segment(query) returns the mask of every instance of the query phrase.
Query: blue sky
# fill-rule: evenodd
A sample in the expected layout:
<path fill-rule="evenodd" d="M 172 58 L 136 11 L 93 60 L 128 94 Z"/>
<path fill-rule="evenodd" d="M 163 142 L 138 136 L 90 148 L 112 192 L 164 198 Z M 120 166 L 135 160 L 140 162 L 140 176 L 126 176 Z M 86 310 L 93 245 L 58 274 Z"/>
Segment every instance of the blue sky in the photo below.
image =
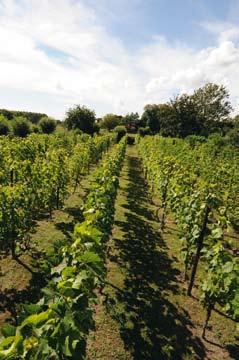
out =
<path fill-rule="evenodd" d="M 179 93 L 190 92 L 209 81 L 224 84 L 229 89 L 235 110 L 238 111 L 239 95 L 238 85 L 239 69 L 239 0 L 80 0 L 0 0 L 0 42 L 5 45 L 0 47 L 0 107 L 44 112 L 62 120 L 67 109 L 75 104 L 84 104 L 94 109 L 98 116 L 111 112 L 123 114 L 130 111 L 141 111 L 146 103 L 160 103 Z"/>
<path fill-rule="evenodd" d="M 207 44 L 212 44 L 216 36 L 209 35 L 200 25 L 201 22 L 227 21 L 238 22 L 238 17 L 236 17 L 233 11 L 236 7 L 239 11 L 238 1 L 233 0 L 134 0 L 128 1 L 110 0 L 86 0 L 84 3 L 94 8 L 97 13 L 100 20 L 112 34 L 122 39 L 128 47 L 134 48 L 150 41 L 153 35 L 159 34 L 164 36 L 171 42 L 179 41 L 187 43 L 194 47 L 198 48 L 203 47 Z"/>

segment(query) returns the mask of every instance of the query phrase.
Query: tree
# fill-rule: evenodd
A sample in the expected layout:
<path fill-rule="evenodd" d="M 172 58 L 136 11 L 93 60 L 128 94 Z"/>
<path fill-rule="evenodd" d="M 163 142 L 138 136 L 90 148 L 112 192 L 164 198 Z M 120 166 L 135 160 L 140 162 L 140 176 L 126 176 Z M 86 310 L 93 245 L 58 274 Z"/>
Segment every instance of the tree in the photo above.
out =
<path fill-rule="evenodd" d="M 74 130 L 78 129 L 84 132 L 89 134 L 93 134 L 94 132 L 94 124 L 96 119 L 95 114 L 96 113 L 85 106 L 77 105 L 73 108 L 71 108 L 67 111 L 66 116 L 65 123 L 68 129 L 70 130 Z"/>
<path fill-rule="evenodd" d="M 137 111 L 136 113 L 130 112 L 132 113 L 127 113 L 122 120 L 122 124 L 126 125 L 131 124 L 133 124 L 138 125 L 138 124 L 140 120 L 139 119 L 139 115 Z"/>
<path fill-rule="evenodd" d="M 141 117 L 141 120 L 142 126 L 147 127 L 149 127 L 152 132 L 152 133 L 156 134 L 155 133 L 159 132 L 160 128 L 159 118 L 158 111 L 158 105 L 154 104 L 150 105 L 151 104 L 144 106 L 144 111 Z"/>
<path fill-rule="evenodd" d="M 27 135 L 31 133 L 31 129 L 29 121 L 28 121 L 23 117 L 16 117 L 13 122 L 13 134 L 16 136 L 22 137 L 26 137 Z"/>
<path fill-rule="evenodd" d="M 232 108 L 231 104 L 229 100 L 229 93 L 227 89 L 222 85 L 207 83 L 204 87 L 197 89 L 191 97 L 194 105 L 197 116 L 197 120 L 201 127 L 201 134 L 204 135 L 220 130 L 223 122 L 228 121 L 230 112 L 231 112 Z"/>
<path fill-rule="evenodd" d="M 172 136 L 185 137 L 191 135 L 198 135 L 207 136 L 213 133 L 218 132 L 222 134 L 232 127 L 230 123 L 229 115 L 232 109 L 229 99 L 229 94 L 226 88 L 222 85 L 208 83 L 205 86 L 194 91 L 193 95 L 183 94 L 176 97 L 169 102 L 164 104 L 151 104 L 145 106 L 144 111 L 141 118 L 142 126 L 149 126 L 151 130 L 154 134 L 160 131 L 161 135 L 166 136 Z"/>
<path fill-rule="evenodd" d="M 236 115 L 233 119 L 233 124 L 236 124 L 234 125 L 239 126 L 239 115 Z"/>
<path fill-rule="evenodd" d="M 8 122 L 3 115 L 0 115 L 0 135 L 8 135 L 10 132 L 10 127 Z"/>
<path fill-rule="evenodd" d="M 56 121 L 53 119 L 48 117 L 44 117 L 40 120 L 39 125 L 39 126 L 42 132 L 46 134 L 49 134 L 55 131 L 56 127 Z"/>
<path fill-rule="evenodd" d="M 171 103 L 167 103 L 165 104 L 159 104 L 158 107 L 158 118 L 160 125 L 160 133 L 162 136 L 166 136 L 177 137 L 178 135 L 178 126 L 179 124 L 176 111 L 175 110 Z"/>
<path fill-rule="evenodd" d="M 101 119 L 100 126 L 109 130 L 110 131 L 121 124 L 121 121 L 122 117 L 111 113 L 107 114 Z"/>
<path fill-rule="evenodd" d="M 202 126 L 200 122 L 197 110 L 192 96 L 185 94 L 181 94 L 183 95 L 178 96 L 173 100 L 171 100 L 171 105 L 175 115 L 174 114 L 175 126 L 175 130 L 176 136 L 183 137 L 183 138 L 189 135 L 196 134 L 200 134 L 201 132 Z"/>
<path fill-rule="evenodd" d="M 127 130 L 127 131 L 132 132 L 136 132 L 138 129 L 140 122 L 139 118 L 139 114 L 137 112 L 135 113 L 132 112 L 125 115 L 125 116 L 122 120 L 122 125 L 126 125 L 125 126 Z"/>

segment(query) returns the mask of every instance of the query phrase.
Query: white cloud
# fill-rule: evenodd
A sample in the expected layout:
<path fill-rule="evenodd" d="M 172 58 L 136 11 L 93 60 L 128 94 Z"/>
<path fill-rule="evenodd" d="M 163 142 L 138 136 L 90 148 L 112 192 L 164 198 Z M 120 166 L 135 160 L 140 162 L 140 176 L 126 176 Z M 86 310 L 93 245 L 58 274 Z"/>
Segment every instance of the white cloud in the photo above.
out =
<path fill-rule="evenodd" d="M 239 94 L 238 90 L 239 68 L 239 48 L 233 41 L 223 40 L 219 37 L 219 41 L 217 46 L 203 49 L 199 51 L 194 51 L 183 46 L 176 47 L 172 47 L 168 44 L 164 42 L 156 44 L 147 49 L 147 53 L 141 58 L 141 65 L 148 68 L 148 73 L 153 74 L 146 86 L 146 92 L 156 102 L 158 97 L 162 94 L 162 98 L 169 97 L 177 90 L 178 93 L 187 92 L 191 92 L 196 88 L 202 86 L 207 82 L 214 82 L 226 85 L 232 95 L 232 99 L 234 107 L 238 112 Z"/>
<path fill-rule="evenodd" d="M 142 111 L 142 107 L 148 102 L 161 102 L 166 101 L 177 92 L 190 91 L 208 81 L 213 81 L 226 84 L 231 92 L 234 103 L 238 101 L 239 49 L 236 43 L 238 29 L 228 26 L 206 24 L 207 30 L 216 33 L 218 40 L 217 46 L 196 51 L 181 43 L 172 46 L 160 35 L 153 36 L 151 43 L 143 46 L 133 53 L 126 49 L 122 41 L 108 33 L 98 20 L 95 12 L 81 3 L 71 0 L 20 0 L 5 0 L 0 2 L 0 100 L 0 107 L 19 108 L 46 112 L 54 116 L 62 118 L 66 109 L 76 103 L 83 103 L 95 109 L 98 115 L 108 112 Z M 11 98 L 6 98 L 6 94 L 12 94 Z"/>
<path fill-rule="evenodd" d="M 202 28 L 206 29 L 208 31 L 213 34 L 217 36 L 219 40 L 219 42 L 221 42 L 229 40 L 238 40 L 239 38 L 239 27 L 229 22 L 225 22 L 217 21 L 215 22 L 203 22 L 200 24 Z"/>
<path fill-rule="evenodd" d="M 213 66 L 229 67 L 230 65 L 239 64 L 239 48 L 235 48 L 237 47 L 230 41 L 223 41 L 223 42 L 219 44 L 219 46 L 211 51 L 210 52 L 207 60 L 206 61 L 207 64 Z"/>

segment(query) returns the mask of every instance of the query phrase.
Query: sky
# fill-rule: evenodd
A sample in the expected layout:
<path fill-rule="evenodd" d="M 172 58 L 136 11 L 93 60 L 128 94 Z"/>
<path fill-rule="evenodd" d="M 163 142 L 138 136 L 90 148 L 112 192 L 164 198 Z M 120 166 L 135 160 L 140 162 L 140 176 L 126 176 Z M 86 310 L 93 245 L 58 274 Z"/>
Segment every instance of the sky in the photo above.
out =
<path fill-rule="evenodd" d="M 42 112 L 59 119 L 64 119 L 66 110 L 77 104 L 85 105 L 95 110 L 97 117 L 110 113 L 124 114 L 131 111 L 142 113 L 143 107 L 149 103 L 162 103 L 179 94 L 186 92 L 191 93 L 209 81 L 225 85 L 230 93 L 235 113 L 239 111 L 239 0 L 0 0 L 0 108 Z"/>

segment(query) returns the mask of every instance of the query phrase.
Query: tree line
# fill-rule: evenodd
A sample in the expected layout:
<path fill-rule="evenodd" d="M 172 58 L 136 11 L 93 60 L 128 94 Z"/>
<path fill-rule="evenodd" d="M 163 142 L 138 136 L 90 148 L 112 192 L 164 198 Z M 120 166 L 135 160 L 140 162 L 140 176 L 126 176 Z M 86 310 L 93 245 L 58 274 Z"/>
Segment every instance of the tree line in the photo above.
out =
<path fill-rule="evenodd" d="M 117 132 L 119 139 L 127 132 L 138 132 L 142 135 L 152 134 L 153 135 L 158 133 L 163 136 L 184 138 L 193 135 L 207 137 L 215 133 L 225 136 L 235 145 L 239 145 L 239 114 L 233 118 L 230 116 L 233 109 L 229 97 L 229 91 L 222 85 L 209 83 L 204 86 L 197 89 L 191 94 L 182 94 L 177 96 L 165 103 L 153 104 L 147 104 L 141 116 L 136 112 L 129 113 L 124 116 L 111 113 L 106 114 L 101 118 L 97 118 L 95 111 L 83 105 L 76 105 L 67 111 L 63 122 L 60 122 L 62 126 L 71 131 L 82 133 L 92 134 L 107 130 Z M 50 133 L 55 130 L 57 122 L 43 114 L 22 112 L 3 110 L 0 109 L 0 135 L 6 135 L 11 133 L 11 127 L 14 135 L 23 137 L 32 132 L 37 132 Z"/>
<path fill-rule="evenodd" d="M 23 138 L 27 136 L 32 133 L 40 133 L 49 134 L 54 132 L 56 128 L 57 124 L 56 120 L 45 115 L 41 117 L 37 124 L 31 122 L 27 117 L 18 114 L 22 112 L 15 111 L 10 119 L 4 115 L 5 111 L 3 113 L 0 109 L 0 135 L 11 135 L 21 137 Z"/>
<path fill-rule="evenodd" d="M 153 135 L 158 133 L 163 136 L 184 138 L 193 135 L 207 137 L 212 134 L 217 133 L 223 136 L 227 135 L 233 144 L 239 144 L 239 115 L 233 118 L 230 116 L 233 109 L 229 97 L 229 91 L 222 85 L 209 83 L 204 86 L 197 89 L 191 94 L 183 94 L 176 96 L 165 103 L 153 104 L 147 104 L 141 116 L 137 113 L 129 113 L 124 116 L 109 113 L 101 118 L 96 118 L 95 112 L 84 106 L 77 105 L 66 112 L 65 125 L 70 130 L 75 129 L 92 134 L 102 129 L 119 132 L 127 131 L 138 132 L 142 135 L 151 134 Z"/>
<path fill-rule="evenodd" d="M 44 113 L 40 113 L 24 111 L 19 111 L 4 109 L 0 109 L 0 115 L 3 115 L 7 120 L 11 120 L 15 117 L 23 117 L 25 118 L 32 123 L 35 124 L 39 123 L 42 117 L 46 117 L 48 116 Z"/>
<path fill-rule="evenodd" d="M 141 119 L 143 126 L 148 126 L 153 134 L 158 133 L 164 136 L 177 137 L 183 138 L 190 135 L 208 136 L 213 133 L 218 132 L 222 133 L 233 127 L 232 122 L 230 118 L 230 114 L 232 110 L 232 106 L 229 100 L 229 93 L 224 86 L 210 83 L 209 83 L 204 86 L 194 91 L 191 95 L 185 94 L 179 95 L 172 99 L 167 103 L 146 105 Z"/>

